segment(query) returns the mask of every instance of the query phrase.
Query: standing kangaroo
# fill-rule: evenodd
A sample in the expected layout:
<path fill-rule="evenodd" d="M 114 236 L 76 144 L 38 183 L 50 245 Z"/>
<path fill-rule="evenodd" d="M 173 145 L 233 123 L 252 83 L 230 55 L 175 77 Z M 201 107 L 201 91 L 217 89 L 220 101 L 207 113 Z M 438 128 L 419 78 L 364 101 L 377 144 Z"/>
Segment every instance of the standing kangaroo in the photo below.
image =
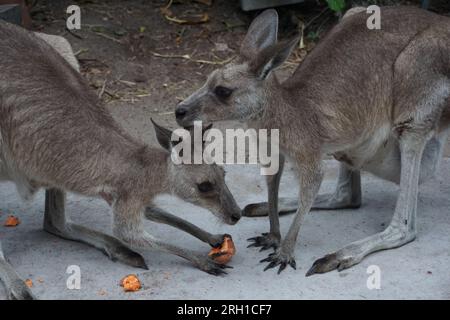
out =
<path fill-rule="evenodd" d="M 157 249 L 177 255 L 190 261 L 201 270 L 217 275 L 222 274 L 227 266 L 219 265 L 205 255 L 167 244 L 153 237 L 143 229 L 143 217 L 177 227 L 214 246 L 222 242 L 222 235 L 212 235 L 179 218 L 151 206 L 153 198 L 159 193 L 172 193 L 189 202 L 209 209 L 226 223 L 235 224 L 241 216 L 240 210 L 225 183 L 223 169 L 215 165 L 175 165 L 171 160 L 171 131 L 154 124 L 158 141 L 165 148 L 152 148 L 127 135 L 102 105 L 78 72 L 50 46 L 32 33 L 13 25 L 0 21 L 0 180 L 14 181 L 21 197 L 28 200 L 40 187 L 47 188 L 45 208 L 44 230 L 63 238 L 84 242 L 103 251 L 113 260 L 117 260 L 133 266 L 147 268 L 144 259 L 131 249 Z M 113 209 L 113 237 L 70 222 L 64 214 L 65 191 L 106 199 Z M 6 260 L 0 245 L 0 280 L 6 285 L 8 297 L 18 299 L 34 298 L 31 292 Z"/>
<path fill-rule="evenodd" d="M 382 178 L 398 183 L 400 187 L 397 203 L 391 223 L 384 231 L 352 243 L 339 250 L 316 261 L 306 275 L 321 273 L 336 269 L 342 270 L 358 263 L 367 255 L 376 251 L 398 247 L 412 241 L 416 236 L 416 215 L 418 184 L 433 174 L 438 167 L 450 122 L 450 19 L 412 7 L 386 7 L 381 9 L 381 30 L 369 30 L 365 23 L 369 16 L 364 12 L 354 13 L 335 26 L 306 58 L 289 79 L 281 84 L 272 71 L 286 60 L 298 40 L 277 43 L 277 13 L 273 10 L 265 11 L 253 21 L 242 44 L 239 58 L 211 74 L 204 86 L 178 105 L 175 113 L 179 124 L 188 126 L 194 119 L 206 122 L 225 120 L 239 120 L 247 122 L 252 128 L 279 129 L 281 153 L 279 173 L 268 177 L 268 204 L 253 204 L 248 210 L 267 210 L 270 217 L 270 232 L 251 239 L 253 246 L 273 247 L 276 251 L 260 262 L 268 262 L 266 269 L 279 266 L 279 273 L 289 265 L 296 268 L 293 251 L 305 214 L 314 206 L 331 209 L 360 206 L 361 197 L 359 169 L 368 171 Z M 296 214 L 285 238 L 281 242 L 278 213 L 278 189 L 285 155 L 292 161 L 298 173 L 300 189 Z M 334 194 L 318 197 L 314 203 L 323 176 L 321 161 L 329 153 L 341 162 L 339 180 Z"/>

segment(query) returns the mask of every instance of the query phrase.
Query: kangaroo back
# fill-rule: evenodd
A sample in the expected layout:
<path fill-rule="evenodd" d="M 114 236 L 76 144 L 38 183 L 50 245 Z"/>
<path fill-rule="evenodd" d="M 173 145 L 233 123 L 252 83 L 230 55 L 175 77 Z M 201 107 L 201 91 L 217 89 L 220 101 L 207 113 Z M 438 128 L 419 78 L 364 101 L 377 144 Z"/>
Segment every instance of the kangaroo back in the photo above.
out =
<path fill-rule="evenodd" d="M 16 180 L 28 180 L 28 189 L 32 189 L 30 181 L 38 181 L 42 183 L 83 192 L 97 179 L 108 179 L 110 170 L 127 164 L 128 158 L 142 146 L 127 135 L 115 121 L 107 110 L 99 102 L 79 73 L 47 43 L 26 30 L 4 22 L 0 22 L 0 113 L 0 143 L 3 162 Z M 97 181 L 93 184 L 102 184 L 106 181 Z"/>

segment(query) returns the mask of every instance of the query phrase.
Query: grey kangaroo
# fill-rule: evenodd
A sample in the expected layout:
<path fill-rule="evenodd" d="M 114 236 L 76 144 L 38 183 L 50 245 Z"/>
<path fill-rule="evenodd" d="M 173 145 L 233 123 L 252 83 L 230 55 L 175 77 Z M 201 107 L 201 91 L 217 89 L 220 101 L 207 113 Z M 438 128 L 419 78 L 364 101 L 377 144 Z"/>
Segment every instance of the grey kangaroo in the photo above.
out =
<path fill-rule="evenodd" d="M 171 253 L 186 259 L 202 270 L 215 275 L 223 274 L 228 266 L 219 265 L 205 255 L 165 243 L 151 236 L 143 227 L 143 217 L 179 228 L 215 247 L 222 242 L 223 235 L 212 235 L 175 216 L 154 207 L 151 200 L 159 193 L 171 193 L 189 202 L 206 208 L 228 224 L 235 224 L 240 218 L 241 212 L 225 183 L 223 169 L 215 165 L 175 165 L 171 160 L 171 131 L 154 124 L 158 141 L 163 148 L 147 146 L 125 133 L 99 101 L 80 74 L 52 47 L 32 33 L 18 27 L 0 21 L 0 180 L 14 181 L 21 198 L 28 199 L 40 188 L 46 188 L 44 230 L 63 238 L 83 242 L 100 249 L 112 259 L 137 267 L 147 268 L 144 258 L 133 250 L 156 249 Z M 70 222 L 65 215 L 64 205 L 66 191 L 105 199 L 113 209 L 113 237 Z M 16 299 L 33 299 L 33 294 L 6 260 L 0 246 L 0 280 L 5 284 L 9 298 Z"/>
<path fill-rule="evenodd" d="M 381 11 L 381 30 L 369 30 L 365 24 L 369 16 L 365 11 L 356 10 L 331 30 L 285 82 L 280 83 L 272 71 L 286 60 L 298 39 L 277 42 L 277 13 L 273 10 L 265 11 L 253 21 L 242 44 L 238 58 L 210 75 L 203 86 L 178 105 L 175 112 L 179 124 L 188 126 L 194 119 L 208 122 L 224 120 L 242 120 L 254 128 L 279 129 L 280 136 L 281 164 L 287 156 L 294 164 L 298 173 L 300 188 L 298 200 L 286 204 L 296 207 L 296 214 L 285 238 L 281 241 L 278 211 L 278 189 L 282 170 L 268 178 L 268 203 L 255 204 L 247 208 L 248 213 L 267 210 L 270 217 L 270 232 L 250 240 L 254 246 L 274 247 L 276 251 L 260 262 L 268 262 L 266 269 L 279 266 L 279 273 L 288 266 L 296 267 L 293 251 L 305 215 L 313 207 L 330 209 L 359 207 L 361 199 L 359 170 L 368 171 L 380 177 L 399 184 L 399 194 L 392 221 L 384 231 L 355 242 L 314 262 L 307 275 L 345 269 L 358 263 L 367 255 L 376 251 L 398 247 L 415 239 L 418 184 L 431 177 L 438 167 L 450 122 L 450 19 L 412 7 L 383 7 Z M 316 197 L 323 176 L 321 161 L 326 154 L 332 155 L 342 163 L 335 194 Z"/>

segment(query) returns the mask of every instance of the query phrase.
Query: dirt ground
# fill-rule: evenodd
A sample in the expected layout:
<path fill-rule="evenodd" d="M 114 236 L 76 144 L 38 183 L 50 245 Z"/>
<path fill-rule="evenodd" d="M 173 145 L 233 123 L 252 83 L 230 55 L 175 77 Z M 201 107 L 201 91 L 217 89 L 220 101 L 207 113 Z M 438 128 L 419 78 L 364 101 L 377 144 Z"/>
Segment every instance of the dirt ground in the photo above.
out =
<path fill-rule="evenodd" d="M 418 203 L 417 240 L 399 248 L 381 251 L 368 256 L 361 263 L 343 271 L 304 277 L 315 260 L 352 242 L 382 231 L 390 221 L 396 204 L 397 186 L 367 174 L 362 176 L 363 206 L 358 209 L 323 211 L 313 211 L 305 217 L 295 250 L 297 270 L 288 268 L 278 276 L 274 268 L 264 272 L 265 264 L 260 263 L 270 252 L 247 247 L 248 239 L 268 230 L 269 224 L 267 217 L 255 218 L 244 217 L 236 226 L 224 225 L 216 220 L 208 211 L 165 195 L 158 198 L 157 205 L 214 234 L 231 233 L 236 247 L 236 254 L 230 264 L 233 268 L 223 277 L 210 276 L 178 257 L 157 251 L 141 251 L 150 269 L 144 270 L 113 262 L 98 250 L 79 242 L 67 241 L 43 231 L 44 192 L 39 192 L 31 203 L 25 204 L 21 202 L 12 183 L 0 183 L 0 222 L 10 213 L 20 218 L 21 224 L 13 229 L 0 226 L 0 235 L 5 254 L 11 264 L 22 277 L 33 281 L 32 291 L 38 299 L 184 299 L 198 300 L 219 299 L 415 299 L 450 299 L 449 251 L 450 231 L 450 160 L 445 159 L 442 164 L 442 174 L 421 186 Z M 228 165 L 226 179 L 231 191 L 241 207 L 249 203 L 265 201 L 266 193 L 264 178 L 256 165 Z M 74 223 L 110 234 L 111 209 L 103 200 L 68 194 L 67 212 Z M 210 247 L 189 235 L 168 226 L 145 221 L 145 229 L 157 239 L 207 255 Z M 293 167 L 287 166 L 280 185 L 280 194 L 284 197 L 294 197 L 299 193 Z M 325 161 L 327 172 L 319 193 L 333 192 L 336 183 L 337 161 Z M 128 274 L 136 274 L 143 284 L 139 292 L 124 292 L 118 281 Z M 79 290 L 69 290 L 66 285 L 70 275 L 67 271 L 68 266 L 79 266 L 81 279 Z M 380 289 L 370 289 L 367 285 L 370 274 L 369 266 L 380 270 Z M 280 217 L 282 235 L 286 233 L 293 219 L 292 214 Z M 7 298 L 4 288 L 0 283 L 0 300 Z"/>

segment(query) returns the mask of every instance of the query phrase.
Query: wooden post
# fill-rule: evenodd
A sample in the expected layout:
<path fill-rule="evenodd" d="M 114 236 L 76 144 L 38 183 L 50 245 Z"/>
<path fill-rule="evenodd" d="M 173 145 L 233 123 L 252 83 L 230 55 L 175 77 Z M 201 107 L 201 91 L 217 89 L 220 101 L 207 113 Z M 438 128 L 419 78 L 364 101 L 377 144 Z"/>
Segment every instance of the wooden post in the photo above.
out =
<path fill-rule="evenodd" d="M 292 4 L 304 2 L 304 0 L 240 0 L 242 10 L 247 11 L 255 10 L 260 9 L 279 6 Z"/>
<path fill-rule="evenodd" d="M 29 8 L 30 9 L 27 5 L 25 0 L 0 0 L 0 7 L 4 7 L 5 5 L 4 12 L 6 18 L 6 9 L 9 11 L 7 19 L 0 15 L 0 19 L 3 19 L 9 21 L 9 22 L 18 24 L 24 27 L 29 29 L 31 26 L 31 20 L 29 12 Z M 19 15 L 20 19 L 19 21 L 16 17 L 14 20 L 8 20 L 12 17 L 9 15 L 13 14 L 9 10 L 13 10 L 14 15 L 16 16 L 15 10 L 19 10 Z M 11 5 L 15 5 L 13 9 L 11 9 Z M 18 9 L 15 7 L 18 6 Z"/>

